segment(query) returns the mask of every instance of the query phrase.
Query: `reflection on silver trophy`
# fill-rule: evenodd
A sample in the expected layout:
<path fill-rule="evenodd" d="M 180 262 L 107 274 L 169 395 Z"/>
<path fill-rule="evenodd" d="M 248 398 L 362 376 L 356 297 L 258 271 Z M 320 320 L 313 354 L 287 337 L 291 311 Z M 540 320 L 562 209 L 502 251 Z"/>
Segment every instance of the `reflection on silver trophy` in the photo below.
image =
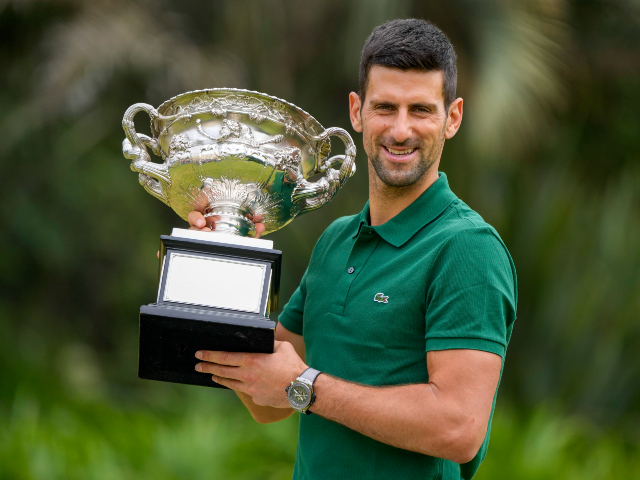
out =
<path fill-rule="evenodd" d="M 331 200 L 338 190 L 355 172 L 355 146 L 349 134 L 342 128 L 324 128 L 309 114 L 288 102 L 260 93 L 236 89 L 211 89 L 185 93 L 168 100 L 157 109 L 147 104 L 137 103 L 128 108 L 122 121 L 126 137 L 123 143 L 123 155 L 132 161 L 131 169 L 139 173 L 139 181 L 148 192 L 171 207 L 185 220 L 190 211 L 197 210 L 208 216 L 217 216 L 216 232 L 255 237 L 255 226 L 247 216 L 262 215 L 266 234 L 280 229 L 298 215 L 319 208 Z M 150 116 L 152 137 L 135 132 L 133 117 L 143 110 Z M 330 156 L 330 136 L 337 136 L 345 144 L 345 155 Z M 152 162 L 146 147 L 163 159 L 164 163 Z M 323 174 L 318 181 L 309 181 L 310 176 Z"/>

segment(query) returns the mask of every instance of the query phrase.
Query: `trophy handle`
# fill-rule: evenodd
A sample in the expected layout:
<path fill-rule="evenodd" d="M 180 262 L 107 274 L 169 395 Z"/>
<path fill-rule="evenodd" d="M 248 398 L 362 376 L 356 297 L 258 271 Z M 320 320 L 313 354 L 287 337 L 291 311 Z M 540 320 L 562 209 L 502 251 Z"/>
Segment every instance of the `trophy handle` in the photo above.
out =
<path fill-rule="evenodd" d="M 355 159 L 356 148 L 352 139 L 348 132 L 341 128 L 333 127 L 328 129 L 316 136 L 311 136 L 310 140 L 318 144 L 331 136 L 337 136 L 345 144 L 345 154 L 331 157 L 318 166 L 315 173 L 325 173 L 325 176 L 316 182 L 310 182 L 305 179 L 300 179 L 292 194 L 292 203 L 303 202 L 300 209 L 299 214 L 305 213 L 321 207 L 330 201 L 336 194 L 338 190 L 356 171 Z M 332 168 L 341 164 L 339 170 Z"/>
<path fill-rule="evenodd" d="M 122 124 L 126 137 L 123 143 L 123 155 L 132 161 L 131 166 L 132 170 L 139 173 L 139 181 L 148 193 L 169 205 L 169 201 L 164 192 L 163 185 L 169 186 L 171 182 L 167 166 L 163 164 L 152 162 L 146 147 L 150 147 L 154 154 L 159 155 L 159 146 L 156 139 L 136 132 L 133 119 L 138 112 L 143 111 L 147 113 L 152 121 L 159 117 L 158 112 L 153 106 L 142 103 L 138 103 L 129 107 L 124 114 Z"/>

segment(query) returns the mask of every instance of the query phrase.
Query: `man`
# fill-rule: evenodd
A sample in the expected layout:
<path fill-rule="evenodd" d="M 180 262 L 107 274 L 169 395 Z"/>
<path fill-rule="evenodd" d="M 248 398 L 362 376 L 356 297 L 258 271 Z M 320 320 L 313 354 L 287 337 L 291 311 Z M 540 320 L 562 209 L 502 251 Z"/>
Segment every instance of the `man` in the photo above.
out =
<path fill-rule="evenodd" d="M 461 124 L 463 100 L 456 97 L 456 58 L 448 37 L 429 22 L 412 19 L 390 21 L 376 28 L 366 42 L 361 58 L 359 92 L 350 94 L 350 118 L 354 129 L 362 134 L 369 167 L 369 200 L 361 214 L 336 220 L 318 240 L 302 282 L 279 317 L 273 355 L 200 351 L 197 370 L 212 374 L 215 381 L 235 390 L 256 420 L 265 423 L 281 420 L 294 412 L 290 405 L 313 415 L 301 415 L 294 479 L 377 478 L 470 479 L 486 454 L 491 417 L 507 344 L 515 318 L 516 282 L 514 265 L 497 232 L 450 191 L 445 174 L 437 172 L 445 139 L 453 137 Z M 297 384 L 314 382 L 315 401 L 300 390 L 284 390 L 304 372 Z M 205 218 L 193 211 L 189 218 L 193 228 L 206 228 Z"/>

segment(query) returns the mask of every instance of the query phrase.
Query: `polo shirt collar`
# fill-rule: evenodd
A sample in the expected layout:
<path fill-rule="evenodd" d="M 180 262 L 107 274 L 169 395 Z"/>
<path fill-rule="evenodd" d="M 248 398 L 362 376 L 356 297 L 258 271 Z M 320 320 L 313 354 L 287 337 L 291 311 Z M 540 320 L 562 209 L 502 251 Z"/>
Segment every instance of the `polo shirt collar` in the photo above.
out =
<path fill-rule="evenodd" d="M 439 178 L 411 204 L 394 217 L 384 224 L 372 228 L 386 241 L 396 247 L 400 247 L 416 234 L 419 230 L 434 220 L 458 197 L 450 190 L 446 174 L 439 172 Z M 359 222 L 354 237 L 358 236 L 363 226 L 369 226 L 369 204 L 368 200 L 359 216 Z"/>

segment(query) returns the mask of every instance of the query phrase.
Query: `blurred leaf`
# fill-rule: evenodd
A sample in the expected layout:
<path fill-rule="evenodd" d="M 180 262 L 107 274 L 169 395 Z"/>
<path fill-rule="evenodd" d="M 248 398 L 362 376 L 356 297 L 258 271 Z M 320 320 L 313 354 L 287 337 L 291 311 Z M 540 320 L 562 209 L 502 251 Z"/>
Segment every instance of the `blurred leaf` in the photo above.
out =
<path fill-rule="evenodd" d="M 567 6 L 563 0 L 523 1 L 499 2 L 504 6 L 480 21 L 478 55 L 475 61 L 478 65 L 477 77 L 473 90 L 469 95 L 470 103 L 468 107 L 469 121 L 465 123 L 478 160 L 490 163 L 504 157 L 513 162 L 516 155 L 550 129 L 553 124 L 553 113 L 566 102 L 566 83 L 561 76 L 566 68 L 563 59 L 568 41 L 569 28 L 565 21 Z"/>

